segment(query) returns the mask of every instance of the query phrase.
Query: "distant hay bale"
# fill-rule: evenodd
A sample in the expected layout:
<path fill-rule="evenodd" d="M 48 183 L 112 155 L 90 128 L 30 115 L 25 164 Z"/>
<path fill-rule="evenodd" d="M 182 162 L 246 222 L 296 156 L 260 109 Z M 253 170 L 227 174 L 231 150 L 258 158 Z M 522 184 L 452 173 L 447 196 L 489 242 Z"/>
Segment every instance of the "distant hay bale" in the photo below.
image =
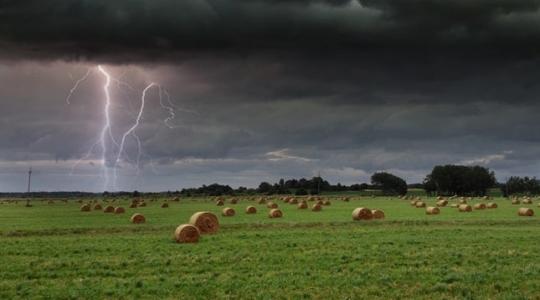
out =
<path fill-rule="evenodd" d="M 486 208 L 491 209 L 497 208 L 498 206 L 496 203 L 492 202 L 488 203 L 487 202 Z"/>
<path fill-rule="evenodd" d="M 486 209 L 486 205 L 483 203 L 477 203 L 474 205 L 474 209 L 479 210 L 481 210 Z"/>
<path fill-rule="evenodd" d="M 298 209 L 307 209 L 308 207 L 307 203 L 305 202 L 300 202 L 297 206 Z"/>
<path fill-rule="evenodd" d="M 225 203 L 221 200 L 217 200 L 216 203 L 217 206 L 223 206 L 224 204 Z"/>
<path fill-rule="evenodd" d="M 350 198 L 348 197 L 344 197 L 343 200 L 345 202 L 349 202 L 350 200 Z"/>
<path fill-rule="evenodd" d="M 411 206 L 416 206 L 416 204 L 417 200 L 414 200 L 410 201 Z"/>
<path fill-rule="evenodd" d="M 131 203 L 129 207 L 130 208 L 136 208 L 138 206 L 137 203 Z"/>
<path fill-rule="evenodd" d="M 172 200 L 172 201 L 177 202 L 181 201 L 180 200 L 180 197 L 174 197 Z"/>
<path fill-rule="evenodd" d="M 290 198 L 289 200 L 289 204 L 293 205 L 298 204 L 298 200 L 295 198 Z"/>
<path fill-rule="evenodd" d="M 442 199 L 438 201 L 437 200 L 436 205 L 439 207 L 445 207 L 448 203 L 448 201 L 443 199 Z"/>
<path fill-rule="evenodd" d="M 235 215 L 235 211 L 234 209 L 229 207 L 224 207 L 226 208 L 223 208 L 222 212 L 222 216 L 227 216 L 225 217 L 233 216 Z"/>
<path fill-rule="evenodd" d="M 247 214 L 255 214 L 257 211 L 256 207 L 252 206 L 247 206 L 245 211 L 246 211 Z"/>
<path fill-rule="evenodd" d="M 96 204 L 94 207 L 94 210 L 102 210 L 102 206 L 100 204 Z"/>
<path fill-rule="evenodd" d="M 440 214 L 440 210 L 439 207 L 431 207 L 431 206 L 426 208 L 426 214 L 429 215 L 436 215 Z"/>
<path fill-rule="evenodd" d="M 217 232 L 219 228 L 219 222 L 217 216 L 210 212 L 197 212 L 190 217 L 189 223 L 195 226 L 200 230 L 201 234 L 212 234 Z"/>
<path fill-rule="evenodd" d="M 106 206 L 103 211 L 105 213 L 113 213 L 115 209 L 114 207 L 109 205 L 110 206 Z"/>
<path fill-rule="evenodd" d="M 418 201 L 415 203 L 415 207 L 418 208 L 422 208 L 426 207 L 426 203 L 422 201 Z"/>
<path fill-rule="evenodd" d="M 454 203 L 449 206 L 453 208 L 458 208 L 459 205 L 455 203 Z"/>
<path fill-rule="evenodd" d="M 534 211 L 530 208 L 519 208 L 518 211 L 518 216 L 534 216 Z"/>
<path fill-rule="evenodd" d="M 89 204 L 85 204 L 80 207 L 80 211 L 84 212 L 88 212 L 91 211 L 91 206 Z"/>
<path fill-rule="evenodd" d="M 177 243 L 195 243 L 199 240 L 201 233 L 198 227 L 195 226 L 190 224 L 183 224 L 179 226 L 178 226 L 175 231 L 174 236 Z"/>
<path fill-rule="evenodd" d="M 513 200 L 512 198 L 511 204 L 516 205 L 520 204 L 520 200 L 516 198 L 514 198 Z"/>
<path fill-rule="evenodd" d="M 257 203 L 260 204 L 265 204 L 266 203 L 266 199 L 265 199 L 261 197 L 261 198 L 258 199 Z"/>
<path fill-rule="evenodd" d="M 373 214 L 371 209 L 360 207 L 353 210 L 352 215 L 353 220 L 370 220 L 373 218 Z"/>
<path fill-rule="evenodd" d="M 371 210 L 373 218 L 374 219 L 384 219 L 385 217 L 384 211 L 380 210 L 374 209 L 376 210 Z"/>
<path fill-rule="evenodd" d="M 282 211 L 278 209 L 271 209 L 269 212 L 269 218 L 281 218 L 283 215 Z"/>
<path fill-rule="evenodd" d="M 237 198 L 233 198 L 230 200 L 230 204 L 237 204 L 238 203 L 238 199 Z"/>
<path fill-rule="evenodd" d="M 310 196 L 306 199 L 309 201 L 315 201 L 315 197 L 311 196 Z"/>
<path fill-rule="evenodd" d="M 470 212 L 472 211 L 472 207 L 470 205 L 466 204 L 460 204 L 458 207 L 459 211 L 462 212 Z"/>
<path fill-rule="evenodd" d="M 267 208 L 274 209 L 278 208 L 278 207 L 277 203 L 272 202 L 268 202 L 267 204 Z"/>
<path fill-rule="evenodd" d="M 124 208 L 119 206 L 120 207 L 117 207 L 114 209 L 114 213 L 117 214 L 121 214 L 125 212 L 125 209 Z"/>
<path fill-rule="evenodd" d="M 467 204 L 467 200 L 463 197 L 461 197 L 460 201 L 459 199 L 459 204 Z"/>
<path fill-rule="evenodd" d="M 318 203 L 317 203 L 313 204 L 313 205 L 311 209 L 312 211 L 317 212 L 322 210 L 322 205 Z"/>
<path fill-rule="evenodd" d="M 532 200 L 528 198 L 525 199 L 521 202 L 524 204 L 532 204 Z"/>
<path fill-rule="evenodd" d="M 168 203 L 162 203 L 161 206 L 161 208 L 168 208 L 169 207 Z"/>
<path fill-rule="evenodd" d="M 328 200 L 324 200 L 323 203 L 323 205 L 328 206 L 332 205 L 330 204 L 332 203 Z"/>
<path fill-rule="evenodd" d="M 139 213 L 136 213 L 132 215 L 130 219 L 132 223 L 137 224 L 145 223 L 146 219 L 145 219 L 144 215 L 143 215 Z"/>

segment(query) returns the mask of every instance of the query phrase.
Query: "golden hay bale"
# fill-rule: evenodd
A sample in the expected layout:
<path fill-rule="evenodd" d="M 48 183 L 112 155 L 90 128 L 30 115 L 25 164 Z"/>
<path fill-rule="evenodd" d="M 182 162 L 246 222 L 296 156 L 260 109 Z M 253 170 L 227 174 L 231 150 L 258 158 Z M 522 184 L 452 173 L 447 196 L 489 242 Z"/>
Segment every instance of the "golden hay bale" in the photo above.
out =
<path fill-rule="evenodd" d="M 459 211 L 462 212 L 470 212 L 472 211 L 472 207 L 470 205 L 466 204 L 460 204 L 458 207 Z"/>
<path fill-rule="evenodd" d="M 88 212 L 91 211 L 91 206 L 89 204 L 85 204 L 80 207 L 80 211 L 84 212 Z"/>
<path fill-rule="evenodd" d="M 477 203 L 474 205 L 474 209 L 479 210 L 486 209 L 486 205 L 483 203 Z"/>
<path fill-rule="evenodd" d="M 367 208 L 360 207 L 353 210 L 352 215 L 353 220 L 371 220 L 373 217 L 373 211 Z"/>
<path fill-rule="evenodd" d="M 102 210 L 102 206 L 100 204 L 96 204 L 94 207 L 94 210 Z"/>
<path fill-rule="evenodd" d="M 416 208 L 421 208 L 426 207 L 426 203 L 422 201 L 417 201 L 415 205 Z"/>
<path fill-rule="evenodd" d="M 282 211 L 278 209 L 271 209 L 268 214 L 269 218 L 281 218 L 283 215 Z"/>
<path fill-rule="evenodd" d="M 346 197 L 344 198 L 343 199 L 344 202 L 349 202 L 350 200 L 350 198 L 348 197 Z"/>
<path fill-rule="evenodd" d="M 448 203 L 448 201 L 443 199 L 438 201 L 437 200 L 436 205 L 439 207 L 445 207 Z"/>
<path fill-rule="evenodd" d="M 313 204 L 313 205 L 311 209 L 312 211 L 317 212 L 322 210 L 322 205 L 318 203 L 317 203 Z"/>
<path fill-rule="evenodd" d="M 518 216 L 534 216 L 534 211 L 530 208 L 519 208 L 518 211 Z"/>
<path fill-rule="evenodd" d="M 289 200 L 289 204 L 293 205 L 298 204 L 298 200 L 296 198 L 292 198 Z"/>
<path fill-rule="evenodd" d="M 221 200 L 217 200 L 216 203 L 217 206 L 223 206 L 224 204 L 225 203 Z"/>
<path fill-rule="evenodd" d="M 247 214 L 254 214 L 258 211 L 257 210 L 254 206 L 247 206 L 245 211 L 246 211 Z"/>
<path fill-rule="evenodd" d="M 120 207 L 117 207 L 114 209 L 114 213 L 117 214 L 121 214 L 125 212 L 125 209 L 124 208 L 119 206 Z"/>
<path fill-rule="evenodd" d="M 238 199 L 237 198 L 233 198 L 230 200 L 230 204 L 237 204 L 238 203 Z"/>
<path fill-rule="evenodd" d="M 179 197 L 175 197 L 171 200 L 175 202 L 179 202 L 180 200 L 180 198 Z"/>
<path fill-rule="evenodd" d="M 266 200 L 265 199 L 261 197 L 261 198 L 258 199 L 257 203 L 260 204 L 265 204 L 266 202 Z"/>
<path fill-rule="evenodd" d="M 177 243 L 195 243 L 199 240 L 201 233 L 198 227 L 195 226 L 190 224 L 183 224 L 179 226 L 178 226 L 175 231 L 174 236 Z"/>
<path fill-rule="evenodd" d="M 384 219 L 385 217 L 384 211 L 380 210 L 374 209 L 376 210 L 371 210 L 373 218 L 374 219 Z"/>
<path fill-rule="evenodd" d="M 326 201 L 323 201 L 323 205 L 328 206 L 332 205 L 330 204 L 332 203 L 328 200 L 324 200 Z"/>
<path fill-rule="evenodd" d="M 161 208 L 168 208 L 169 207 L 168 203 L 162 203 L 161 206 Z"/>
<path fill-rule="evenodd" d="M 526 199 L 525 199 L 521 202 L 524 204 L 532 204 L 532 200 L 528 198 Z"/>
<path fill-rule="evenodd" d="M 491 202 L 487 204 L 486 207 L 486 208 L 491 209 L 497 208 L 499 206 L 495 203 Z"/>
<path fill-rule="evenodd" d="M 410 201 L 411 206 L 416 206 L 416 204 L 417 200 L 414 200 Z"/>
<path fill-rule="evenodd" d="M 233 216 L 235 215 L 235 211 L 234 209 L 229 207 L 224 207 L 226 208 L 223 208 L 222 212 L 222 216 Z"/>
<path fill-rule="evenodd" d="M 103 211 L 105 213 L 113 213 L 115 209 L 114 207 L 109 205 L 110 206 L 106 206 Z"/>
<path fill-rule="evenodd" d="M 146 202 L 142 202 L 138 204 L 138 207 L 146 207 L 147 206 Z"/>
<path fill-rule="evenodd" d="M 146 219 L 145 219 L 144 215 L 143 215 L 139 213 L 136 213 L 132 215 L 130 219 L 132 223 L 137 224 L 145 223 Z"/>
<path fill-rule="evenodd" d="M 297 206 L 298 209 L 307 209 L 308 207 L 307 203 L 305 202 L 300 202 Z"/>
<path fill-rule="evenodd" d="M 189 223 L 195 226 L 200 230 L 201 234 L 212 234 L 217 232 L 219 228 L 219 222 L 217 216 L 210 212 L 197 212 L 190 217 Z"/>
<path fill-rule="evenodd" d="M 323 205 L 324 204 L 323 200 L 318 200 L 317 199 L 316 204 Z"/>
<path fill-rule="evenodd" d="M 277 203 L 272 202 L 268 202 L 267 204 L 267 208 L 274 209 L 278 208 L 278 207 Z"/>
<path fill-rule="evenodd" d="M 453 208 L 458 208 L 459 205 L 455 203 L 454 203 L 449 206 Z"/>
<path fill-rule="evenodd" d="M 131 203 L 129 207 L 130 208 L 136 208 L 137 206 L 137 204 L 135 203 Z"/>
<path fill-rule="evenodd" d="M 427 207 L 426 210 L 426 214 L 429 215 L 438 215 L 440 213 L 440 209 L 437 207 Z"/>
<path fill-rule="evenodd" d="M 460 201 L 459 199 L 459 204 L 467 204 L 467 200 L 465 198 L 461 197 Z"/>
<path fill-rule="evenodd" d="M 518 199 L 513 199 L 511 202 L 511 204 L 515 205 L 520 204 L 520 200 Z"/>

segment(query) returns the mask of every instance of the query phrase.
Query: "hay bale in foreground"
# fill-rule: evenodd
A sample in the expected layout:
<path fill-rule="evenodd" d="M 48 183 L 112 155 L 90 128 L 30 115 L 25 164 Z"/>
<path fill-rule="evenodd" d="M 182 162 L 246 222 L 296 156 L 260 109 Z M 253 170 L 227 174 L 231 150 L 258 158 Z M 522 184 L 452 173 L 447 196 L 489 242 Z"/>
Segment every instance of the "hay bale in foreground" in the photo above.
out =
<path fill-rule="evenodd" d="M 462 204 L 458 206 L 459 211 L 462 212 L 470 212 L 472 211 L 472 207 L 470 205 L 466 204 Z"/>
<path fill-rule="evenodd" d="M 373 214 L 371 210 L 367 208 L 360 207 L 353 210 L 352 215 L 353 220 L 370 220 L 373 218 Z"/>
<path fill-rule="evenodd" d="M 315 212 L 321 211 L 322 209 L 322 205 L 317 203 L 316 203 L 312 206 L 311 210 Z"/>
<path fill-rule="evenodd" d="M 201 233 L 198 227 L 195 226 L 190 224 L 183 224 L 179 226 L 178 226 L 175 231 L 174 236 L 177 243 L 195 243 L 199 240 Z"/>
<path fill-rule="evenodd" d="M 305 202 L 300 202 L 297 206 L 298 209 L 307 209 L 308 207 L 307 203 Z"/>
<path fill-rule="evenodd" d="M 277 203 L 272 202 L 268 202 L 267 204 L 267 208 L 274 209 L 278 208 L 278 207 Z"/>
<path fill-rule="evenodd" d="M 197 212 L 190 217 L 189 223 L 197 227 L 202 234 L 212 234 L 217 232 L 219 228 L 219 222 L 217 216 L 210 212 Z"/>
<path fill-rule="evenodd" d="M 226 208 L 223 208 L 222 212 L 222 216 L 229 217 L 229 216 L 233 216 L 235 215 L 235 211 L 234 209 L 229 207 L 224 207 Z"/>
<path fill-rule="evenodd" d="M 486 205 L 483 203 L 478 203 L 474 205 L 474 209 L 479 210 L 481 210 L 486 209 Z"/>
<path fill-rule="evenodd" d="M 146 219 L 145 219 L 144 215 L 143 215 L 139 213 L 136 213 L 132 215 L 130 219 L 132 223 L 137 224 L 145 223 Z"/>
<path fill-rule="evenodd" d="M 380 210 L 374 209 L 376 210 L 371 210 L 373 218 L 374 219 L 384 219 L 385 217 L 384 211 Z"/>
<path fill-rule="evenodd" d="M 105 213 L 113 213 L 115 209 L 114 207 L 109 205 L 110 206 L 106 206 L 103 211 Z"/>
<path fill-rule="evenodd" d="M 440 209 L 437 207 L 427 207 L 426 210 L 426 214 L 429 215 L 436 215 L 440 214 Z"/>
<path fill-rule="evenodd" d="M 518 211 L 518 216 L 534 216 L 534 211 L 530 208 L 519 208 Z"/>
<path fill-rule="evenodd" d="M 257 210 L 254 206 L 247 206 L 245 212 L 246 210 L 246 214 L 254 214 L 258 211 Z"/>
<path fill-rule="evenodd" d="M 117 207 L 114 209 L 114 213 L 117 214 L 121 214 L 125 212 L 125 209 L 122 207 Z"/>
<path fill-rule="evenodd" d="M 496 203 L 492 202 L 488 203 L 486 206 L 486 208 L 491 209 L 497 208 L 498 206 Z"/>
<path fill-rule="evenodd" d="M 80 211 L 84 212 L 88 212 L 91 211 L 91 206 L 89 204 L 85 204 L 80 207 Z"/>
<path fill-rule="evenodd" d="M 438 201 L 437 200 L 436 205 L 439 207 L 443 207 L 447 206 L 448 202 L 447 200 L 442 199 Z"/>
<path fill-rule="evenodd" d="M 269 212 L 269 218 L 281 218 L 283 215 L 282 211 L 278 209 L 271 209 Z"/>

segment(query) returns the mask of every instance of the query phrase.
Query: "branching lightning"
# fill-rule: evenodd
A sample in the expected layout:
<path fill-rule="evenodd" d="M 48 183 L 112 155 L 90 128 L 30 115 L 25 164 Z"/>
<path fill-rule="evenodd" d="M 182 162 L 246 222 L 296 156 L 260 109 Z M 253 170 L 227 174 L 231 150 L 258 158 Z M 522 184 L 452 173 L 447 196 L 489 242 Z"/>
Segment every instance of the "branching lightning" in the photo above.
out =
<path fill-rule="evenodd" d="M 113 133 L 114 119 L 112 112 L 114 100 L 111 96 L 111 85 L 114 81 L 118 88 L 126 87 L 131 90 L 136 91 L 134 87 L 114 77 L 102 66 L 98 65 L 96 69 L 104 78 L 102 89 L 104 95 L 103 106 L 103 111 L 104 119 L 98 139 L 92 145 L 86 154 L 73 165 L 72 172 L 82 161 L 91 157 L 96 147 L 99 145 L 101 149 L 102 172 L 104 179 L 104 188 L 107 189 L 117 190 L 118 169 L 121 167 L 122 160 L 135 165 L 138 175 L 140 171 L 141 158 L 143 155 L 142 142 L 136 131 L 140 125 L 143 117 L 147 100 L 147 94 L 150 89 L 154 87 L 158 87 L 159 97 L 159 104 L 167 112 L 167 116 L 163 121 L 168 128 L 175 128 L 170 122 L 176 118 L 176 107 L 171 101 L 169 93 L 161 86 L 153 82 L 147 85 L 142 91 L 138 112 L 132 125 L 122 133 L 118 143 Z M 93 74 L 94 69 L 90 68 L 81 78 L 76 81 L 74 85 L 70 90 L 66 98 L 66 103 L 71 104 L 70 100 L 75 92 L 83 82 L 87 80 L 89 76 Z M 126 153 L 126 143 L 129 137 L 132 137 L 136 143 L 138 152 L 135 160 L 130 160 Z M 112 167 L 112 180 L 110 173 Z"/>

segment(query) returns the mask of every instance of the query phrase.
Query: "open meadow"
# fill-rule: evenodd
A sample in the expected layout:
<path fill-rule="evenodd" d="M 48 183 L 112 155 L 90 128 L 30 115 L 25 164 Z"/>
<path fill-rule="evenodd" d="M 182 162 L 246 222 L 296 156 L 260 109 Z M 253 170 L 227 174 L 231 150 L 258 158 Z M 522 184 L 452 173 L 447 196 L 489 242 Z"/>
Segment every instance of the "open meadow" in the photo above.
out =
<path fill-rule="evenodd" d="M 312 202 L 308 200 L 309 209 L 300 209 L 277 198 L 273 200 L 283 212 L 283 218 L 269 218 L 267 205 L 257 203 L 256 198 L 239 197 L 239 202 L 232 205 L 227 197 L 223 206 L 216 206 L 215 198 L 183 198 L 176 202 L 169 199 L 167 209 L 160 206 L 167 200 L 147 198 L 145 207 L 129 208 L 132 199 L 117 200 L 113 203 L 105 203 L 99 198 L 81 200 L 124 207 L 127 211 L 122 214 L 105 213 L 99 210 L 80 212 L 81 203 L 72 198 L 66 202 L 57 199 L 52 201 L 33 199 L 30 207 L 25 207 L 26 201 L 5 201 L 0 206 L 0 299 L 27 298 L 177 298 L 345 299 L 410 298 L 437 299 L 471 298 L 540 299 L 540 220 L 537 214 L 528 217 L 518 216 L 519 207 L 530 207 L 537 213 L 540 201 L 534 199 L 532 204 L 511 204 L 510 200 L 498 198 L 487 201 L 477 199 L 469 200 L 469 204 L 495 202 L 499 207 L 461 212 L 449 206 L 458 200 L 453 200 L 436 215 L 427 215 L 425 209 L 412 206 L 409 200 L 381 197 L 353 197 L 347 202 L 340 197 L 327 197 L 331 203 L 318 212 L 311 211 Z M 189 221 L 190 216 L 199 211 L 209 211 L 218 215 L 220 227 L 216 234 L 201 236 L 199 242 L 194 244 L 176 243 L 173 238 L 175 227 Z M 385 219 L 353 221 L 351 214 L 356 207 L 384 210 Z M 146 218 L 145 224 L 132 224 L 129 218 L 135 213 L 142 213 Z M 225 217 L 220 213 L 225 206 L 236 210 L 235 216 Z M 245 214 L 248 204 L 257 207 L 257 214 Z M 428 206 L 435 206 L 436 198 L 423 198 Z"/>

